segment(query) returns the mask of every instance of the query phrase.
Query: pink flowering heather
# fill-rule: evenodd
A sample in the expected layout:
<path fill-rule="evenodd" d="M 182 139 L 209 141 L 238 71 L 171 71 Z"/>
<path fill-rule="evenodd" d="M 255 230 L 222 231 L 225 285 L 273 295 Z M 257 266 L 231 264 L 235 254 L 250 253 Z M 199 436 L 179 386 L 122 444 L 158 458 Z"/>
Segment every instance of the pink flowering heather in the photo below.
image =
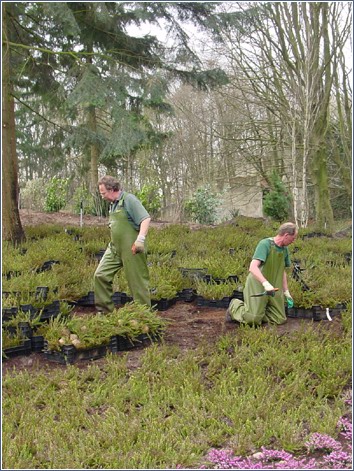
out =
<path fill-rule="evenodd" d="M 352 456 L 346 452 L 344 451 L 334 451 L 328 455 L 324 456 L 324 460 L 327 464 L 335 469 L 352 469 Z"/>
<path fill-rule="evenodd" d="M 328 453 L 339 450 L 342 448 L 340 443 L 331 437 L 325 434 L 313 433 L 310 438 L 305 444 L 308 452 L 321 451 Z"/>
<path fill-rule="evenodd" d="M 265 462 L 284 461 L 286 461 L 292 458 L 292 456 L 290 453 L 286 452 L 283 450 L 274 450 L 266 449 L 265 447 L 261 447 L 262 452 L 259 458 Z"/>
<path fill-rule="evenodd" d="M 254 470 L 261 469 L 265 470 L 270 469 L 317 469 L 316 461 L 313 459 L 295 459 L 291 454 L 284 451 L 268 450 L 263 447 L 260 455 L 258 459 L 245 458 L 233 455 L 232 450 L 211 450 L 207 456 L 208 461 L 214 466 L 211 468 L 206 468 L 206 466 L 201 466 L 200 469 L 233 469 Z"/>
<path fill-rule="evenodd" d="M 288 469 L 293 469 L 297 470 L 304 469 L 318 469 L 318 464 L 317 464 L 315 459 L 302 459 L 290 458 L 289 460 L 285 461 L 281 461 L 274 464 L 274 467 L 266 467 L 263 469 L 279 469 L 283 470 Z"/>
<path fill-rule="evenodd" d="M 345 417 L 341 417 L 343 418 L 340 418 L 337 424 L 337 426 L 340 430 L 341 431 L 341 435 L 347 440 L 351 441 L 352 439 L 352 425 L 351 421 L 345 418 Z"/>
<path fill-rule="evenodd" d="M 214 465 L 212 469 L 262 469 L 262 463 L 253 463 L 249 458 L 245 458 L 237 456 L 235 456 L 231 450 L 220 450 L 212 449 L 207 456 L 207 460 Z"/>

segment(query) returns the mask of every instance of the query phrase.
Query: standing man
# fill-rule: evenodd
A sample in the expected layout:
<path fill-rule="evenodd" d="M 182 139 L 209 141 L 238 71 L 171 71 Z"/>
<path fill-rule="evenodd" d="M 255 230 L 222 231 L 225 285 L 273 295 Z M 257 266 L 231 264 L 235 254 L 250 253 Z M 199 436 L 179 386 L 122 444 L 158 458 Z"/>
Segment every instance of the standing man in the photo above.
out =
<path fill-rule="evenodd" d="M 290 259 L 287 246 L 291 244 L 296 239 L 298 231 L 294 223 L 288 222 L 281 225 L 275 237 L 265 238 L 258 243 L 249 268 L 249 273 L 246 282 L 244 292 L 244 302 L 236 299 L 232 299 L 226 313 L 226 322 L 238 322 L 244 324 L 255 325 L 259 325 L 263 322 L 267 322 L 273 324 L 282 324 L 286 322 L 286 318 L 284 302 L 284 296 L 292 300 L 288 287 L 287 278 L 285 268 L 290 266 Z M 267 295 L 256 297 L 252 296 L 265 291 Z"/>
<path fill-rule="evenodd" d="M 98 182 L 99 191 L 103 199 L 111 202 L 109 217 L 109 224 L 111 231 L 111 240 L 94 274 L 94 284 L 95 302 L 97 311 L 110 312 L 115 308 L 112 301 L 114 276 L 124 267 L 126 278 L 134 301 L 151 307 L 151 302 L 149 286 L 149 275 L 144 244 L 151 219 L 149 214 L 139 200 L 132 194 L 125 192 L 117 179 L 111 176 L 104 176 Z"/>

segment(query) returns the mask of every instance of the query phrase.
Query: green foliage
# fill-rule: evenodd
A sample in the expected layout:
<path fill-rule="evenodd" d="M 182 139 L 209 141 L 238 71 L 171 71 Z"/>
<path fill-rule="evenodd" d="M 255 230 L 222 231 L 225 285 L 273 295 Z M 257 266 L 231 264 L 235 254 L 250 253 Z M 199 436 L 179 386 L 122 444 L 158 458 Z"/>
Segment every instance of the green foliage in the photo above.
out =
<path fill-rule="evenodd" d="M 97 215 L 95 200 L 95 198 L 86 187 L 77 187 L 74 192 L 71 201 L 74 213 L 76 214 L 80 214 L 81 208 L 81 203 L 82 205 L 83 214 Z"/>
<path fill-rule="evenodd" d="M 144 184 L 141 190 L 135 193 L 137 197 L 152 217 L 156 217 L 159 213 L 161 209 L 162 201 L 162 197 L 159 191 L 159 187 L 156 185 L 152 185 Z"/>
<path fill-rule="evenodd" d="M 225 297 L 231 296 L 234 290 L 238 290 L 238 285 L 232 282 L 222 283 L 218 284 L 214 282 L 196 281 L 196 291 L 198 295 L 202 296 L 206 299 L 213 300 L 220 300 Z"/>
<path fill-rule="evenodd" d="M 27 181 L 25 187 L 20 190 L 20 196 L 21 208 L 30 209 L 36 211 L 43 212 L 45 209 L 45 202 L 44 195 L 46 192 L 47 185 L 47 181 L 43 178 L 39 178 Z"/>
<path fill-rule="evenodd" d="M 15 334 L 11 334 L 7 329 L 2 329 L 2 357 L 6 357 L 4 350 L 10 348 L 19 346 L 23 344 L 24 339 L 23 335 L 19 329 L 17 329 Z"/>
<path fill-rule="evenodd" d="M 277 221 L 283 222 L 288 218 L 290 210 L 291 197 L 286 189 L 284 184 L 276 171 L 274 171 L 270 178 L 271 184 L 271 189 L 266 195 L 263 200 L 263 210 L 266 215 Z"/>
<path fill-rule="evenodd" d="M 195 221 L 201 224 L 214 224 L 217 219 L 217 209 L 221 203 L 220 196 L 217 192 L 212 191 L 210 185 L 205 186 L 197 189 L 191 198 L 185 202 L 185 208 L 186 214 L 190 217 Z"/>
<path fill-rule="evenodd" d="M 46 212 L 56 212 L 65 207 L 67 200 L 67 194 L 69 182 L 69 178 L 63 178 L 53 177 L 49 182 L 46 188 L 45 207 Z"/>

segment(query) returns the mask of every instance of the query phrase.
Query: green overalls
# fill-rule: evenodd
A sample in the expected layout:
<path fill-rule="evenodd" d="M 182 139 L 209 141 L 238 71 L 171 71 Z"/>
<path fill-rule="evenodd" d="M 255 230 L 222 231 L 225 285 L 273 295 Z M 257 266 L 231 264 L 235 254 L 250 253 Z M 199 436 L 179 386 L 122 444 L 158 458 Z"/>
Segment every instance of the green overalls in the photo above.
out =
<path fill-rule="evenodd" d="M 278 251 L 275 246 L 274 242 L 271 238 L 270 252 L 265 262 L 260 268 L 265 277 L 275 288 L 279 288 L 274 297 L 266 295 L 259 297 L 251 297 L 251 295 L 257 294 L 263 292 L 264 288 L 262 284 L 254 278 L 251 272 L 247 278 L 244 291 L 244 301 L 233 299 L 230 304 L 229 309 L 232 319 L 244 324 L 255 325 L 259 325 L 263 322 L 267 322 L 273 324 L 282 324 L 286 322 L 283 288 L 283 276 L 285 268 L 285 256 L 284 251 Z"/>
<path fill-rule="evenodd" d="M 149 275 L 146 256 L 146 253 L 138 253 L 134 255 L 131 250 L 133 244 L 137 238 L 138 232 L 129 221 L 124 206 L 124 196 L 119 200 L 116 209 L 109 213 L 109 220 L 111 231 L 111 240 L 94 274 L 94 284 L 95 304 L 97 309 L 107 312 L 111 312 L 114 308 L 112 300 L 113 288 L 112 290 L 114 276 L 124 267 L 126 278 L 134 301 L 144 305 L 151 306 L 150 292 L 149 287 Z"/>

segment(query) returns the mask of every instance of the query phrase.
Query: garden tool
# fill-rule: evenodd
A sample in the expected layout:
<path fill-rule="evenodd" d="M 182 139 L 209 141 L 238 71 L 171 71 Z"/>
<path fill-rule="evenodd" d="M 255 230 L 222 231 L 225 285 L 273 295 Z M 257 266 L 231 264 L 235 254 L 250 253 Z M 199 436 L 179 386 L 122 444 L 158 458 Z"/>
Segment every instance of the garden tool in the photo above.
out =
<path fill-rule="evenodd" d="M 279 288 L 274 288 L 274 290 L 270 291 L 266 291 L 249 296 L 252 297 L 259 297 L 267 295 L 274 297 L 275 296 L 275 292 L 279 290 Z"/>

